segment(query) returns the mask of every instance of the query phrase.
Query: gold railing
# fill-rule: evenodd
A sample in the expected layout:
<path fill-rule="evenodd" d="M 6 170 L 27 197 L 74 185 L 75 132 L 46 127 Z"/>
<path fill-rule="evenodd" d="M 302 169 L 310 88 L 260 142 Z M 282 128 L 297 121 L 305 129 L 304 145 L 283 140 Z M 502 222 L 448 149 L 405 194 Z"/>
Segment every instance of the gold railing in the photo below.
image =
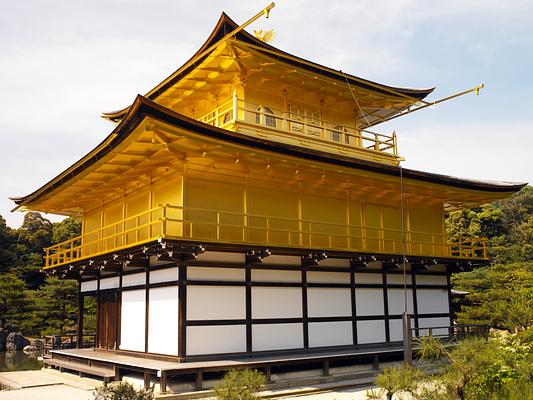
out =
<path fill-rule="evenodd" d="M 329 223 L 311 220 L 293 219 L 269 216 L 184 207 L 172 205 L 161 205 L 152 209 L 116 222 L 45 249 L 45 268 L 54 267 L 142 244 L 162 238 L 209 242 L 235 243 L 268 246 L 379 253 L 399 255 L 403 253 L 402 230 L 347 224 Z M 448 243 L 444 235 L 425 232 L 407 231 L 405 237 L 405 250 L 407 255 L 414 256 L 487 259 L 486 239 L 466 239 Z"/>
<path fill-rule="evenodd" d="M 299 115 L 294 112 L 280 110 L 267 106 L 263 106 L 244 101 L 240 99 L 231 99 L 198 119 L 200 121 L 215 126 L 227 129 L 236 123 L 258 131 L 275 131 L 286 134 L 293 138 L 316 140 L 340 147 L 357 148 L 366 151 L 388 154 L 397 157 L 398 155 L 396 134 L 386 135 L 366 130 L 358 130 L 353 126 L 344 125 L 337 122 L 327 121 L 321 118 L 307 115 Z"/>

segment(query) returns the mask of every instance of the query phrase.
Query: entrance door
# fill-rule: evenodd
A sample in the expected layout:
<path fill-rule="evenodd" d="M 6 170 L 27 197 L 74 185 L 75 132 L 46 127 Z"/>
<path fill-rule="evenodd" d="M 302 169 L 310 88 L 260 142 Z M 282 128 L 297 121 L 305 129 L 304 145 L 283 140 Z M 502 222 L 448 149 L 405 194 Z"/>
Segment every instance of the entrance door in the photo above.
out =
<path fill-rule="evenodd" d="M 115 292 L 105 292 L 100 294 L 98 313 L 98 340 L 97 347 L 108 349 L 116 349 L 117 347 L 118 298 L 118 294 Z"/>

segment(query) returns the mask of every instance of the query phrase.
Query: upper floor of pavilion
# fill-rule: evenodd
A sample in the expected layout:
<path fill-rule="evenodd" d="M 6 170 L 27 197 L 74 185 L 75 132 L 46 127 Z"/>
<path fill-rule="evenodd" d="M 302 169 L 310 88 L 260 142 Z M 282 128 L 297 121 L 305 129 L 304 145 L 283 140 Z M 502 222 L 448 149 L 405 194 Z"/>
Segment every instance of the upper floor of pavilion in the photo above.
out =
<path fill-rule="evenodd" d="M 227 35 L 239 27 L 227 14 L 222 14 L 215 28 L 207 40 L 192 58 L 162 82 L 153 88 L 145 97 L 175 112 L 216 127 L 274 141 L 391 165 L 397 165 L 399 161 L 397 138 L 395 132 L 381 133 L 375 131 L 375 126 L 409 111 L 411 107 L 426 103 L 423 99 L 434 89 L 409 89 L 389 86 L 363 79 L 298 57 L 278 49 L 242 30 L 234 35 Z M 130 107 L 118 111 L 103 113 L 104 118 L 117 122 L 123 119 Z"/>

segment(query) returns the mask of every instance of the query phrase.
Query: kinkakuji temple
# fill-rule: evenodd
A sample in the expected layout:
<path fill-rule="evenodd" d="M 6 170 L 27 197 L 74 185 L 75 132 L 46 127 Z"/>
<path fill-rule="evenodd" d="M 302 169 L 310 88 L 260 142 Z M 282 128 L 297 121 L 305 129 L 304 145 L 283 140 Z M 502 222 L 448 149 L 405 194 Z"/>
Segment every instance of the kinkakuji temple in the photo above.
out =
<path fill-rule="evenodd" d="M 424 100 L 434 89 L 411 89 L 387 86 L 305 60 L 268 44 L 268 35 L 252 35 L 243 28 L 269 11 L 273 4 L 240 27 L 224 13 L 199 51 L 175 72 L 125 109 L 102 114 L 117 125 L 105 140 L 76 163 L 31 194 L 14 199 L 18 209 L 82 217 L 82 235 L 46 249 L 45 272 L 79 282 L 79 348 L 83 342 L 83 309 L 88 297 L 97 299 L 97 330 L 94 348 L 55 350 L 45 364 L 117 380 L 126 371 L 142 372 L 146 383 L 156 377 L 164 393 L 169 378 L 194 372 L 197 388 L 202 387 L 202 373 L 241 366 L 263 367 L 270 378 L 271 367 L 319 361 L 327 374 L 330 361 L 367 356 L 371 358 L 402 351 L 402 314 L 411 313 L 413 331 L 418 335 L 448 333 L 454 326 L 451 310 L 450 274 L 488 263 L 485 240 L 467 237 L 450 242 L 443 223 L 447 212 L 502 199 L 523 188 L 523 184 L 473 180 L 402 168 L 396 134 L 376 133 L 375 126 L 433 104 Z"/>

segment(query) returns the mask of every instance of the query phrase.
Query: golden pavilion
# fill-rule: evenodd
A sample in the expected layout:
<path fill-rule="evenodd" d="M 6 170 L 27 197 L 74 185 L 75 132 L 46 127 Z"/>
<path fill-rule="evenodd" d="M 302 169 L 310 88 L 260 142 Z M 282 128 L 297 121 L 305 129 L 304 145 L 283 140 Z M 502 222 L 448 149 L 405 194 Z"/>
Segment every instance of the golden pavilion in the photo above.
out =
<path fill-rule="evenodd" d="M 505 198 L 525 185 L 478 181 L 401 168 L 397 134 L 377 133 L 375 126 L 431 104 L 424 100 L 434 89 L 411 89 L 387 86 L 308 61 L 271 46 L 222 14 L 211 35 L 192 58 L 149 92 L 122 110 L 102 114 L 117 125 L 110 134 L 83 158 L 31 194 L 14 199 L 17 208 L 83 218 L 82 235 L 46 249 L 45 271 L 60 277 L 79 280 L 80 310 L 79 334 L 82 338 L 84 298 L 97 298 L 97 328 L 95 349 L 56 350 L 48 364 L 114 379 L 127 370 L 144 372 L 146 381 L 157 376 L 164 392 L 167 377 L 195 371 L 197 387 L 201 387 L 202 373 L 238 363 L 266 368 L 309 360 L 328 362 L 338 357 L 373 356 L 397 350 L 402 340 L 402 313 L 410 313 L 418 333 L 434 329 L 446 332 L 454 326 L 450 308 L 450 273 L 488 263 L 485 240 L 474 237 L 448 241 L 444 225 L 445 213 Z"/>

